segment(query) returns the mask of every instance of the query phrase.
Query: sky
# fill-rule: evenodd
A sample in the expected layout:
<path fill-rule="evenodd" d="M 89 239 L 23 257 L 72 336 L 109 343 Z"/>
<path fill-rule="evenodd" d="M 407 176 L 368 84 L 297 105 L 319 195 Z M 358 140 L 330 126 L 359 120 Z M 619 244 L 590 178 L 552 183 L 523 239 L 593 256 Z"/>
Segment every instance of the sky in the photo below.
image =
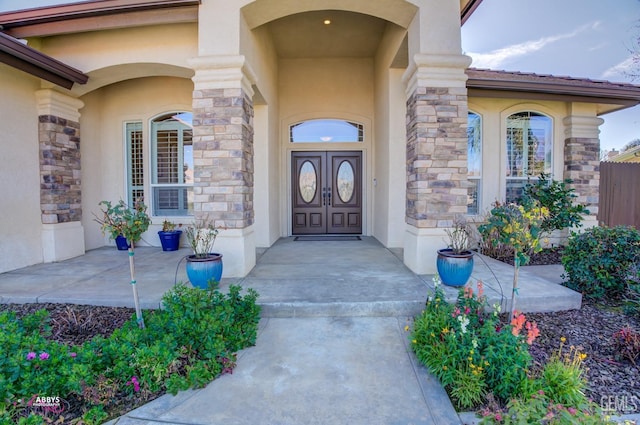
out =
<path fill-rule="evenodd" d="M 640 0 L 484 0 L 462 28 L 462 51 L 473 58 L 472 67 L 500 70 L 529 72 L 640 84 L 640 80 L 633 81 L 624 72 L 631 64 L 631 54 L 634 38 L 640 35 Z M 600 128 L 601 149 L 606 150 L 620 148 L 632 140 L 640 138 L 640 105 L 623 111 L 602 115 L 606 122 Z M 13 10 L 70 2 L 62 0 L 0 0 L 0 11 Z"/>
<path fill-rule="evenodd" d="M 640 79 L 634 81 L 624 73 L 632 65 L 631 54 L 634 39 L 640 36 L 640 0 L 484 0 L 462 28 L 462 51 L 473 58 L 472 67 L 526 72 L 640 84 Z M 633 108 L 600 116 L 606 121 L 600 128 L 601 150 L 620 148 L 632 140 L 640 138 L 640 105 Z M 640 74 L 640 65 L 637 70 Z"/>

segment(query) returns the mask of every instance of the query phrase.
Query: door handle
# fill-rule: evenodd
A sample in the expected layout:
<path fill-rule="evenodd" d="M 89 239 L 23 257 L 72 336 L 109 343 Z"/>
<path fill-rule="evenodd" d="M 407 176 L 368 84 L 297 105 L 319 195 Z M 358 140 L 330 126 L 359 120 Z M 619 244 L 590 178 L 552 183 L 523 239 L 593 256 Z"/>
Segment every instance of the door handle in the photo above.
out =
<path fill-rule="evenodd" d="M 328 205 L 331 206 L 331 189 L 330 186 L 327 190 Z"/>
<path fill-rule="evenodd" d="M 322 191 L 322 205 L 325 206 L 326 204 L 326 188 L 323 188 Z"/>

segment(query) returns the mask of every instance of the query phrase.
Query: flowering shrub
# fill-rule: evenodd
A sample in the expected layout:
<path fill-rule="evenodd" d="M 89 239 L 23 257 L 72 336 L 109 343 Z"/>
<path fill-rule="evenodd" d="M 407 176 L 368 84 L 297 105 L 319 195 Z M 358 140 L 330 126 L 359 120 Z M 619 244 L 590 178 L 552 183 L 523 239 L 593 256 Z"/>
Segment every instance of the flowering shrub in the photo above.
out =
<path fill-rule="evenodd" d="M 469 286 L 460 290 L 456 304 L 449 304 L 444 299 L 444 294 L 436 277 L 436 288 L 433 295 L 428 299 L 425 310 L 416 319 L 412 336 L 412 346 L 417 356 L 442 383 L 459 408 L 466 409 L 479 405 L 488 391 L 505 400 L 517 394 L 521 383 L 526 377 L 526 372 L 532 359 L 527 348 L 537 335 L 537 326 L 530 324 L 523 315 L 518 315 L 519 330 L 510 324 L 501 324 L 499 316 L 499 306 L 494 306 L 492 313 L 485 313 L 486 299 L 483 293 L 482 281 L 477 283 L 477 293 Z M 529 324 L 526 334 L 521 329 L 526 329 Z"/>
<path fill-rule="evenodd" d="M 243 297 L 239 286 L 231 286 L 228 294 L 178 284 L 162 298 L 166 308 L 149 314 L 148 327 L 140 329 L 133 318 L 107 338 L 99 335 L 81 346 L 72 347 L 47 339 L 52 334 L 47 323 L 48 313 L 43 310 L 18 320 L 13 312 L 0 312 L 0 351 L 5 358 L 0 361 L 0 423 L 22 423 L 29 416 L 34 424 L 43 422 L 27 402 L 37 395 L 58 397 L 63 401 L 72 398 L 82 400 L 84 412 L 83 423 L 103 423 L 109 415 L 119 414 L 115 401 L 126 399 L 130 405 L 146 401 L 152 394 L 165 391 L 176 393 L 180 390 L 204 386 L 222 373 L 231 373 L 235 363 L 235 352 L 255 343 L 260 310 L 256 302 L 258 294 L 250 288 Z M 47 419 L 51 424 L 57 417 Z"/>

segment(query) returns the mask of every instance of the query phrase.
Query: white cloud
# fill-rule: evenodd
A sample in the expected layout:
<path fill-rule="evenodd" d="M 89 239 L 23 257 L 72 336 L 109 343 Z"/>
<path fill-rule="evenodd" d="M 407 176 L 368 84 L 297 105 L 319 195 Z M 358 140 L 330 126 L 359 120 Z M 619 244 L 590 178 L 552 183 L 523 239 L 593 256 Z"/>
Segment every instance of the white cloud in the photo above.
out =
<path fill-rule="evenodd" d="M 636 64 L 633 56 L 629 56 L 628 58 L 604 71 L 601 77 L 605 79 L 610 79 L 618 77 L 622 77 L 627 76 L 632 73 L 632 71 Z"/>
<path fill-rule="evenodd" d="M 477 53 L 467 52 L 466 54 L 473 58 L 472 66 L 479 68 L 499 69 L 509 62 L 515 59 L 541 50 L 548 45 L 563 39 L 573 38 L 582 32 L 590 28 L 595 30 L 600 24 L 598 20 L 590 24 L 584 25 L 569 33 L 555 35 L 541 38 L 536 40 L 532 40 L 498 49 L 492 51 L 488 53 Z"/>

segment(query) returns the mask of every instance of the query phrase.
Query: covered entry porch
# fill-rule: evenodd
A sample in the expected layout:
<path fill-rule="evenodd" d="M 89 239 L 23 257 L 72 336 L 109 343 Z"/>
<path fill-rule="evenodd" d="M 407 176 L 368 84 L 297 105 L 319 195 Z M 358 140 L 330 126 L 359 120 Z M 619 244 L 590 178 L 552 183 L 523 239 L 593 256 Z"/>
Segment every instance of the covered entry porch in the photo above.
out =
<path fill-rule="evenodd" d="M 280 239 L 272 247 L 257 251 L 258 263 L 245 278 L 222 278 L 221 290 L 226 290 L 231 283 L 258 290 L 263 317 L 378 316 L 411 317 L 421 312 L 432 285 L 432 275 L 416 275 L 403 264 L 401 250 L 388 249 L 371 237 L 352 238 L 348 240 L 306 241 L 289 237 Z M 0 303 L 67 303 L 133 307 L 127 252 L 106 247 L 89 251 L 83 256 L 60 262 L 36 265 L 0 274 Z M 163 294 L 177 282 L 187 281 L 182 258 L 190 252 L 185 249 L 166 253 L 155 247 L 138 247 L 135 254 L 137 283 L 143 308 L 159 308 Z M 521 270 L 518 304 L 523 311 L 553 311 L 580 308 L 581 295 L 558 284 L 563 269 L 558 266 L 531 266 Z M 472 280 L 482 279 L 491 304 L 498 302 L 503 303 L 503 312 L 511 292 L 512 267 L 485 257 L 477 256 Z M 447 298 L 454 300 L 458 290 L 446 287 Z"/>

